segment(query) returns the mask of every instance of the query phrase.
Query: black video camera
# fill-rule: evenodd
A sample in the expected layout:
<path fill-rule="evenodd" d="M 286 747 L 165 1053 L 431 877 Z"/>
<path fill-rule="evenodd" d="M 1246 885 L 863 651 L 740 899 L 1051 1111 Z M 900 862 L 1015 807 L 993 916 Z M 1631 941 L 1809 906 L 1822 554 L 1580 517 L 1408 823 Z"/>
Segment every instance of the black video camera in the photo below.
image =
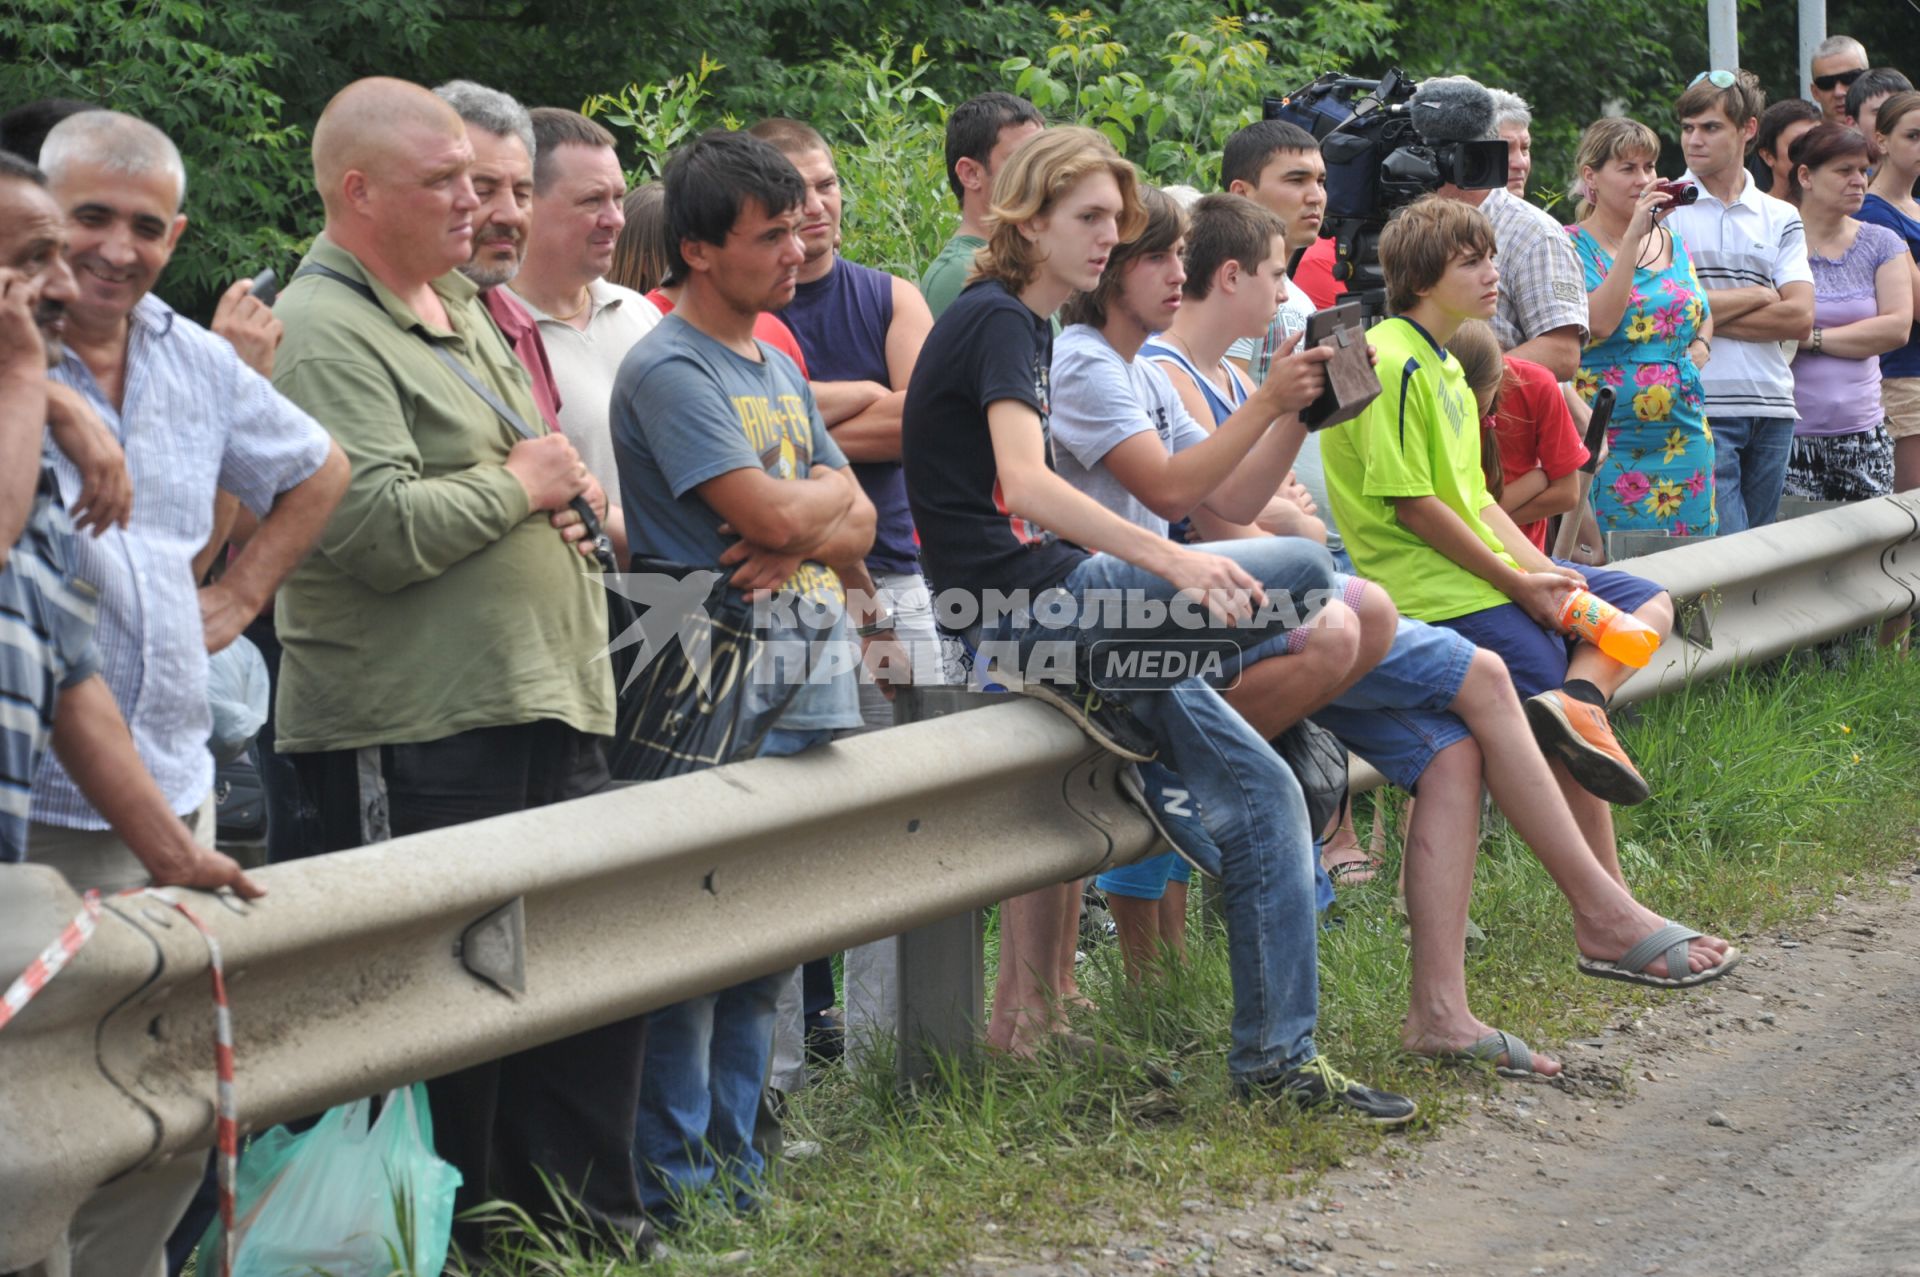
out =
<path fill-rule="evenodd" d="M 1491 127 L 1492 102 L 1485 89 L 1465 80 L 1448 80 L 1424 91 L 1396 67 L 1378 81 L 1328 74 L 1284 97 L 1265 99 L 1262 116 L 1299 125 L 1318 139 L 1327 169 L 1328 205 L 1320 235 L 1336 239 L 1337 275 L 1357 294 L 1370 321 L 1384 313 L 1384 282 L 1379 275 L 1377 237 L 1393 212 L 1448 183 L 1462 189 L 1492 189 L 1506 185 L 1508 146 L 1500 140 L 1481 140 Z"/>

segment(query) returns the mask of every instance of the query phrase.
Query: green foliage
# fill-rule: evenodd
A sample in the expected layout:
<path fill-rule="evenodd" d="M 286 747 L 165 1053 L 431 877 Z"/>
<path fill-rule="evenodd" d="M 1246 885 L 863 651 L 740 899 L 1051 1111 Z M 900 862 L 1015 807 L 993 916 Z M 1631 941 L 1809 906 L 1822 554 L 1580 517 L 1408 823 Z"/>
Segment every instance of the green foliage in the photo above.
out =
<path fill-rule="evenodd" d="M 904 49 L 900 41 L 882 35 L 876 52 L 841 45 L 835 59 L 808 69 L 806 91 L 820 105 L 808 112 L 785 112 L 783 107 L 762 107 L 762 114 L 789 113 L 816 126 L 832 146 L 844 198 L 843 249 L 852 260 L 914 279 L 942 244 L 952 214 L 944 167 L 945 100 L 926 82 L 934 65 L 921 44 Z M 703 58 L 696 72 L 660 84 L 630 85 L 618 93 L 590 98 L 583 109 L 626 137 L 638 158 L 629 180 L 642 181 L 657 177 L 674 147 L 709 126 L 736 128 L 749 123 L 720 108 L 707 86 L 722 67 Z"/>
<path fill-rule="evenodd" d="M 1260 117 L 1262 98 L 1298 87 L 1323 69 L 1275 61 L 1273 48 L 1238 16 L 1211 14 L 1193 29 L 1177 28 L 1165 34 L 1151 58 L 1115 38 L 1113 25 L 1090 10 L 1071 13 L 1052 11 L 1055 41 L 1039 59 L 1018 55 L 999 64 L 1011 91 L 1027 97 L 1043 110 L 1100 130 L 1154 182 L 1191 184 L 1206 190 L 1217 185 L 1219 154 L 1230 134 Z M 1333 6 L 1344 17 L 1338 28 L 1347 47 L 1373 50 L 1393 27 L 1379 4 L 1340 1 Z M 1269 22 L 1286 34 L 1327 22 L 1323 14 Z"/>
<path fill-rule="evenodd" d="M 431 85 L 459 75 L 498 87 L 530 104 L 590 102 L 637 147 L 628 154 L 635 176 L 651 176 L 689 129 L 780 114 L 811 121 L 835 142 L 849 186 L 849 252 L 915 274 L 952 222 L 940 154 L 942 105 L 994 87 L 1024 88 L 1052 114 L 1102 127 L 1154 180 L 1211 186 L 1223 137 L 1257 114 L 1261 95 L 1289 90 L 1330 69 L 1373 75 L 1398 61 L 1416 74 L 1463 72 L 1525 94 L 1536 106 L 1537 193 L 1564 187 L 1577 131 L 1613 103 L 1672 135 L 1671 99 L 1706 59 L 1703 6 L 1639 0 L 1486 0 L 1469 10 L 1437 0 L 1162 0 L 1063 12 L 1034 0 L 730 0 L 724 6 L 645 0 L 294 0 L 12 0 L 0 9 L 0 108 L 55 94 L 99 102 L 149 118 L 176 139 L 188 164 L 190 229 L 162 287 L 171 302 L 203 317 L 226 281 L 287 260 L 319 224 L 304 142 L 325 101 L 352 78 L 375 71 Z M 1830 29 L 1861 33 L 1877 62 L 1920 63 L 1920 10 L 1882 0 L 1829 0 Z M 1799 90 L 1793 22 L 1764 22 L 1761 0 L 1743 0 L 1743 58 L 1779 98 Z"/>
<path fill-rule="evenodd" d="M 0 44 L 14 53 L 0 73 L 0 101 L 15 103 L 52 95 L 108 104 L 154 123 L 173 139 L 189 165 L 187 204 L 191 227 L 168 272 L 171 287 L 214 292 L 261 261 L 290 253 L 294 240 L 286 230 L 311 183 L 298 180 L 305 165 L 303 130 L 282 122 L 283 99 L 263 83 L 276 63 L 274 44 L 244 8 L 218 10 L 185 0 L 134 3 L 130 0 L 14 0 L 0 15 Z"/>
<path fill-rule="evenodd" d="M 724 66 L 703 56 L 694 72 L 671 78 L 665 84 L 628 85 L 617 93 L 592 95 L 581 107 L 582 114 L 599 118 L 610 127 L 631 133 L 638 148 L 637 164 L 627 175 L 630 186 L 660 178 L 667 159 L 677 147 L 709 125 L 735 126 L 733 119 L 706 120 L 702 104 L 708 97 L 707 81 Z"/>

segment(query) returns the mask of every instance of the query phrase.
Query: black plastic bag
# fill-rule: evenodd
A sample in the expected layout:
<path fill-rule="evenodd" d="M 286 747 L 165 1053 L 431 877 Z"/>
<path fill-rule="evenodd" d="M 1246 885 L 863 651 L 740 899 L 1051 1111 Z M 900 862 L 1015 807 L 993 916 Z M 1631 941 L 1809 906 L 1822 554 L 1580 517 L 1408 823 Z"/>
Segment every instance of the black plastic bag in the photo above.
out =
<path fill-rule="evenodd" d="M 1304 793 L 1312 836 L 1317 840 L 1326 833 L 1336 818 L 1343 814 L 1348 800 L 1349 775 L 1347 751 L 1334 734 L 1307 719 L 1301 719 L 1271 741 L 1272 747 L 1293 771 Z"/>
<path fill-rule="evenodd" d="M 626 574 L 607 577 L 612 660 L 618 699 L 616 733 L 608 754 L 614 780 L 653 780 L 752 757 L 804 684 L 778 675 L 776 660 L 815 651 L 833 633 L 835 617 L 822 608 L 787 599 L 786 606 L 758 607 L 731 585 L 728 572 L 636 557 Z"/>

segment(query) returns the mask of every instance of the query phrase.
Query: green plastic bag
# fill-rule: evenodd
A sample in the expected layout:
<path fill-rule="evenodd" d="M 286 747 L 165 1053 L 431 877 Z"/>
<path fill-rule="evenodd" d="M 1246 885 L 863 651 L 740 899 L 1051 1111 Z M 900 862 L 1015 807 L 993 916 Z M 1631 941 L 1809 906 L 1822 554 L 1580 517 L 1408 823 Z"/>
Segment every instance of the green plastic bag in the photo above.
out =
<path fill-rule="evenodd" d="M 363 1099 L 331 1109 L 310 1129 L 298 1135 L 276 1126 L 251 1142 L 239 1164 L 236 1188 L 234 1277 L 439 1277 L 447 1258 L 459 1171 L 436 1156 L 424 1084 L 389 1092 L 378 1118 L 368 1125 L 372 1100 Z M 201 1248 L 203 1266 L 219 1253 L 220 1226 L 217 1220 Z"/>

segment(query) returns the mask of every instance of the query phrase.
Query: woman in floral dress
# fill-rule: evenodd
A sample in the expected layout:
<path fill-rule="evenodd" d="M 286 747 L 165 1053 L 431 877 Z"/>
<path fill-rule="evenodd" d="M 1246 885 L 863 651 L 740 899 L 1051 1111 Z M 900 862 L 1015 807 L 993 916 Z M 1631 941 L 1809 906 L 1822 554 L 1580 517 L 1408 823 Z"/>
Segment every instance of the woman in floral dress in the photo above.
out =
<path fill-rule="evenodd" d="M 1584 271 L 1589 294 L 1589 337 L 1575 388 L 1590 403 L 1601 385 L 1612 387 L 1617 397 L 1607 437 L 1608 454 L 1596 473 L 1591 493 L 1599 525 L 1605 530 L 1654 530 L 1676 535 L 1713 535 L 1717 529 L 1714 487 L 1714 442 L 1705 417 L 1699 369 L 1710 355 L 1711 320 L 1683 242 L 1659 221 L 1670 204 L 1657 187 L 1658 138 L 1647 126 L 1625 118 L 1606 118 L 1591 125 L 1582 136 L 1577 161 L 1582 188 L 1581 221 L 1567 229 Z"/>

